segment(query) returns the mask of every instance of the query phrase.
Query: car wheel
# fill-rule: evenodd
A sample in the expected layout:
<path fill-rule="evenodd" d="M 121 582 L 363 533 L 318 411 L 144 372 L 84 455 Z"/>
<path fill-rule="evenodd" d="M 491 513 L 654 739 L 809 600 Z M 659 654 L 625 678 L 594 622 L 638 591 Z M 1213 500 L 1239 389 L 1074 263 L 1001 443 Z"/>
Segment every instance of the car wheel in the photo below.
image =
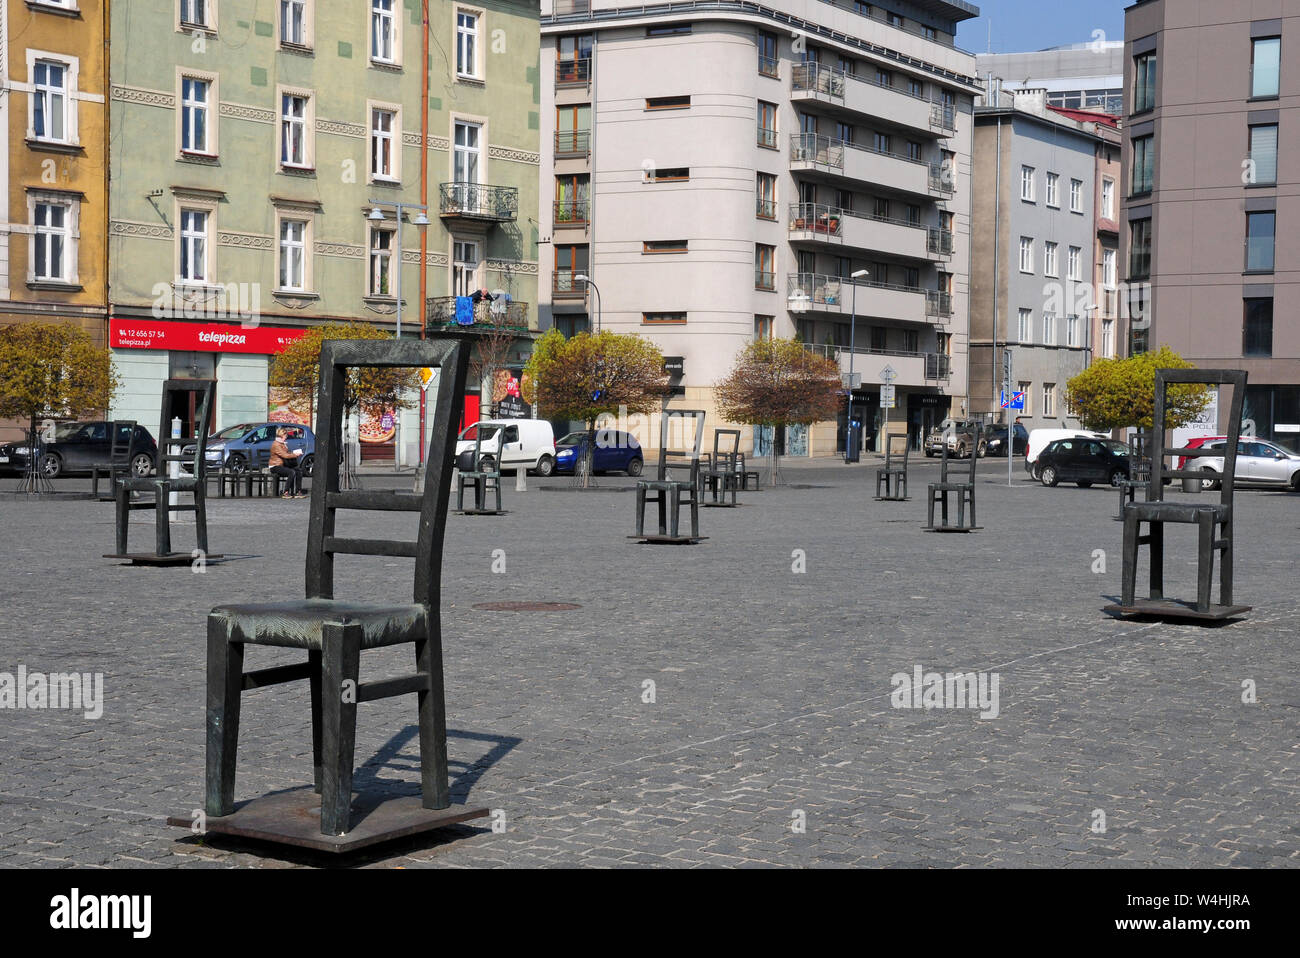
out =
<path fill-rule="evenodd" d="M 978 458 L 985 458 L 987 454 L 987 447 L 986 442 L 981 440 L 977 448 L 977 454 Z"/>
<path fill-rule="evenodd" d="M 311 477 L 314 464 L 314 454 L 303 455 L 299 469 L 301 473 L 304 477 Z"/>
<path fill-rule="evenodd" d="M 62 473 L 62 461 L 60 456 L 55 453 L 47 453 L 40 458 L 39 467 L 42 474 L 46 479 L 55 479 Z"/>
<path fill-rule="evenodd" d="M 925 449 L 925 456 L 928 458 L 934 458 L 936 454 L 930 449 Z"/>
<path fill-rule="evenodd" d="M 1291 477 L 1289 485 L 1292 492 L 1300 492 L 1300 471 L 1298 471 Z"/>
<path fill-rule="evenodd" d="M 967 447 L 963 444 L 958 446 L 956 452 L 957 458 L 961 458 L 963 459 L 967 457 L 968 453 Z"/>
<path fill-rule="evenodd" d="M 1041 480 L 1041 469 L 1036 463 L 1030 470 L 1031 477 L 1035 480 Z"/>
<path fill-rule="evenodd" d="M 629 461 L 626 472 L 629 477 L 636 477 L 641 475 L 643 470 L 643 458 L 635 458 Z M 1300 472 L 1296 475 L 1300 479 Z"/>
<path fill-rule="evenodd" d="M 1089 488 L 1093 485 L 1092 481 L 1077 481 L 1076 484 L 1079 488 Z"/>
<path fill-rule="evenodd" d="M 153 469 L 153 458 L 147 454 L 137 454 L 132 460 L 131 465 L 132 476 L 140 477 L 147 477 Z"/>
<path fill-rule="evenodd" d="M 536 474 L 541 477 L 548 477 L 552 475 L 555 470 L 555 461 L 550 455 L 544 455 L 538 461 L 536 468 Z"/>
<path fill-rule="evenodd" d="M 1202 490 L 1207 491 L 1217 490 L 1220 486 L 1220 481 L 1217 477 L 1217 473 L 1212 468 L 1206 467 L 1201 470 L 1203 474 L 1208 474 L 1201 481 L 1201 486 Z"/>
<path fill-rule="evenodd" d="M 246 472 L 248 467 L 247 460 L 241 455 L 236 454 L 229 457 L 226 463 L 226 467 L 227 471 L 234 475 L 242 475 Z"/>
<path fill-rule="evenodd" d="M 1040 469 L 1040 480 L 1044 486 L 1054 487 L 1058 484 L 1059 478 L 1057 470 L 1054 466 L 1049 465 Z"/>
<path fill-rule="evenodd" d="M 1128 478 L 1128 475 L 1123 470 L 1117 469 L 1112 471 L 1109 478 L 1109 482 L 1112 487 L 1119 487 L 1120 483 Z"/>

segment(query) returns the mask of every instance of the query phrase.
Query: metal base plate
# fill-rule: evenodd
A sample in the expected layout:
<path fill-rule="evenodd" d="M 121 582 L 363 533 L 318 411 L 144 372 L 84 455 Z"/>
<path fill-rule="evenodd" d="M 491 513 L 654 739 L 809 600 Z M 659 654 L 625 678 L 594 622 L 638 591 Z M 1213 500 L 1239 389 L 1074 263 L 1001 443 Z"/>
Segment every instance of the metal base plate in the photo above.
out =
<path fill-rule="evenodd" d="M 911 497 L 909 496 L 878 496 L 873 497 L 874 501 L 910 501 Z"/>
<path fill-rule="evenodd" d="M 460 805 L 438 810 L 423 808 L 420 797 L 415 795 L 379 800 L 358 796 L 352 805 L 350 831 L 340 837 L 320 833 L 320 796 L 308 787 L 269 795 L 238 804 L 232 815 L 206 818 L 206 832 L 334 853 L 345 853 L 394 839 L 406 837 L 489 815 L 489 809 Z M 191 829 L 194 821 L 190 815 L 168 817 L 167 825 Z"/>
<path fill-rule="evenodd" d="M 710 537 L 702 536 L 676 536 L 651 534 L 649 535 L 630 535 L 626 537 L 635 540 L 643 544 L 671 544 L 680 545 L 698 543 Z"/>
<path fill-rule="evenodd" d="M 1250 611 L 1253 607 L 1241 605 L 1211 605 L 1206 611 L 1198 611 L 1192 602 L 1168 599 L 1160 600 L 1140 599 L 1128 606 L 1114 604 L 1104 607 L 1103 611 L 1116 616 L 1144 616 L 1170 620 L 1213 621 L 1223 621 Z"/>
<path fill-rule="evenodd" d="M 984 529 L 980 526 L 924 526 L 921 531 L 944 533 L 967 533 Z"/>
<path fill-rule="evenodd" d="M 700 504 L 705 508 L 739 508 L 742 504 L 738 502 L 704 502 Z"/>
<path fill-rule="evenodd" d="M 486 510 L 467 509 L 463 510 L 458 510 L 458 514 L 468 516 L 497 516 L 507 514 L 508 510 Z"/>
<path fill-rule="evenodd" d="M 189 553 L 181 553 L 177 552 L 163 555 L 149 554 L 104 554 L 104 558 L 127 560 L 133 565 L 147 565 L 164 566 L 187 565 L 199 558 Z M 215 560 L 224 559 L 224 554 L 207 554 L 202 557 L 203 561 L 210 564 Z"/>

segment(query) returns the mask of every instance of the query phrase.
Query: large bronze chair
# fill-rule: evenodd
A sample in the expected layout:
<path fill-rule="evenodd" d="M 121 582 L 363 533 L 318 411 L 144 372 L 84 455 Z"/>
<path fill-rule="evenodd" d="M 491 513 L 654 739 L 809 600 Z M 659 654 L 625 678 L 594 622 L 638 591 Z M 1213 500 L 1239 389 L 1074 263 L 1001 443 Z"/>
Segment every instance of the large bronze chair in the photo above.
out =
<path fill-rule="evenodd" d="M 877 469 L 876 500 L 905 501 L 909 498 L 907 491 L 907 471 L 910 448 L 910 437 L 906 435 L 891 434 L 886 436 L 886 463 Z M 901 455 L 894 451 L 901 445 Z"/>
<path fill-rule="evenodd" d="M 700 450 L 706 413 L 701 410 L 665 410 L 662 415 L 658 468 L 656 478 L 638 480 L 636 488 L 636 521 L 634 538 L 656 543 L 690 544 L 699 541 L 700 467 Z M 692 448 L 676 450 L 670 448 L 671 434 L 670 426 L 673 421 L 694 422 L 694 439 Z M 645 510 L 648 503 L 658 506 L 658 534 L 646 535 L 644 531 Z M 690 508 L 690 536 L 679 535 L 679 519 L 682 505 Z M 686 478 L 673 478 L 674 470 L 686 472 Z"/>
<path fill-rule="evenodd" d="M 115 484 L 118 479 L 131 475 L 135 453 L 136 431 L 136 420 L 116 420 L 108 424 L 110 431 L 110 443 L 108 459 L 91 465 L 92 486 L 91 491 L 92 498 L 101 501 L 115 501 Z M 100 492 L 101 479 L 107 480 L 107 490 L 104 494 Z"/>
<path fill-rule="evenodd" d="M 338 837 L 350 831 L 357 704 L 406 693 L 417 694 L 423 808 L 436 810 L 450 807 L 440 619 L 440 574 L 455 444 L 471 346 L 458 338 L 417 341 L 327 341 L 322 345 L 318 409 L 318 456 L 312 482 L 304 599 L 218 606 L 208 616 L 206 813 L 210 819 L 233 815 L 241 693 L 259 687 L 307 678 L 310 684 L 315 789 L 321 794 L 319 833 Z M 356 367 L 441 368 L 423 493 L 340 490 L 346 370 Z M 335 597 L 335 556 L 342 554 L 413 558 L 413 591 L 408 597 L 380 602 Z M 415 539 L 355 538 L 336 534 L 336 514 L 341 510 L 415 513 Z M 360 682 L 360 659 L 362 651 L 411 642 L 418 671 L 404 677 Z M 245 646 L 262 645 L 305 650 L 305 663 L 244 672 Z"/>
<path fill-rule="evenodd" d="M 971 448 L 966 467 L 961 470 L 967 474 L 963 477 L 959 471 L 950 475 L 950 460 L 947 436 L 943 443 L 940 481 L 928 485 L 927 525 L 923 527 L 925 531 L 942 532 L 972 532 L 981 528 L 976 524 L 975 481 L 977 457 L 975 448 Z M 956 523 L 950 523 L 949 495 L 955 498 L 956 512 Z M 940 523 L 935 525 L 935 508 L 937 502 L 940 507 Z"/>
<path fill-rule="evenodd" d="M 737 505 L 737 493 L 740 487 L 743 475 L 739 448 L 741 433 L 738 429 L 715 429 L 714 434 L 713 452 L 707 459 L 707 469 L 702 470 L 700 476 L 703 490 L 711 492 L 711 502 L 704 504 L 722 507 L 733 507 Z M 730 503 L 726 500 L 730 491 Z"/>

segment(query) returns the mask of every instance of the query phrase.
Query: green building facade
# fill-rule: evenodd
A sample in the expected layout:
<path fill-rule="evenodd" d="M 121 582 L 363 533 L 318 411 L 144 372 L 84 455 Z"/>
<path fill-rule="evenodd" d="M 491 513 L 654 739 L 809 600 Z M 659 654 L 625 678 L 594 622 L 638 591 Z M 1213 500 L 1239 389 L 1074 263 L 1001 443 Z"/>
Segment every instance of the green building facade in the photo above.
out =
<path fill-rule="evenodd" d="M 538 2 L 429 2 L 428 139 L 422 143 L 421 0 L 121 0 L 112 6 L 110 50 L 110 342 L 123 386 L 111 414 L 156 427 L 161 382 L 168 376 L 217 379 L 216 428 L 266 418 L 293 418 L 268 395 L 269 358 L 307 326 L 330 321 L 364 321 L 395 330 L 400 258 L 403 336 L 417 336 L 427 316 L 437 329 L 453 318 L 452 297 L 483 289 L 501 296 L 475 313 L 480 322 L 536 329 L 539 130 Z M 418 208 L 405 209 L 397 255 L 397 204 L 421 204 L 421 150 L 428 156 L 427 227 Z M 402 414 L 400 460 L 414 462 L 417 416 Z M 379 459 L 393 455 L 391 438 L 368 447 Z M 427 276 L 427 303 L 419 302 L 421 268 Z M 529 338 L 523 334 L 511 361 L 527 353 Z M 385 424 L 375 423 L 367 435 L 382 436 Z M 420 262 L 421 229 L 427 238 L 424 262 Z"/>

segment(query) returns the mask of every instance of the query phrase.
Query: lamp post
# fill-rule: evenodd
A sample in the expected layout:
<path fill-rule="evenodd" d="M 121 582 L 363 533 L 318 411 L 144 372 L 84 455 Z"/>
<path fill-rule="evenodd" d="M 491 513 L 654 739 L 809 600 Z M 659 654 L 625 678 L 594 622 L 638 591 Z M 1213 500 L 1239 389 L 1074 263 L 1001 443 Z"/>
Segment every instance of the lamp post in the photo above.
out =
<path fill-rule="evenodd" d="M 427 214 L 427 206 L 420 204 L 386 203 L 384 205 L 394 207 L 397 225 L 395 238 L 396 254 L 396 278 L 395 285 L 396 307 L 396 328 L 395 337 L 400 340 L 402 333 L 402 229 L 404 214 L 407 209 L 414 209 L 419 211 L 412 224 L 422 229 L 430 224 Z M 400 424 L 400 410 L 394 409 L 394 464 L 395 470 L 401 467 L 402 453 L 402 446 Z M 384 212 L 379 208 L 380 204 L 371 199 L 372 209 L 368 217 L 371 222 L 380 222 L 386 219 Z M 423 436 L 420 436 L 420 447 L 423 448 Z"/>
<path fill-rule="evenodd" d="M 853 426 L 853 390 L 856 314 L 856 298 L 857 280 L 869 276 L 869 270 L 863 269 L 851 273 L 850 278 L 854 280 L 853 284 L 851 315 L 851 323 L 849 377 L 847 396 L 847 411 L 845 460 L 846 464 L 857 460 L 851 457 L 849 445 L 854 439 Z"/>
<path fill-rule="evenodd" d="M 601 298 L 599 290 L 595 283 L 585 274 L 578 274 L 573 278 L 577 281 L 583 282 L 596 291 L 597 301 L 597 317 L 596 330 L 598 334 L 601 330 Z"/>

